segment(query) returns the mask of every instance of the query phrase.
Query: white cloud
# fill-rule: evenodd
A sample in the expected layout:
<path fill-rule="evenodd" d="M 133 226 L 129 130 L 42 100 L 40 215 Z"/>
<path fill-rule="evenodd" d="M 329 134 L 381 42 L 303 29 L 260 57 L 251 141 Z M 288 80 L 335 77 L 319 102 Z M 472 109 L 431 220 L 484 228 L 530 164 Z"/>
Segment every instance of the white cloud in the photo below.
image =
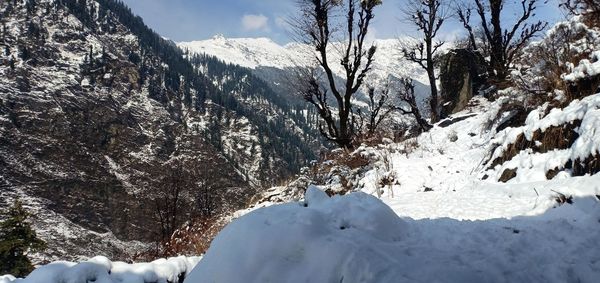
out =
<path fill-rule="evenodd" d="M 289 26 L 288 20 L 283 17 L 277 17 L 275 20 L 275 25 L 280 28 L 283 29 L 287 29 Z"/>
<path fill-rule="evenodd" d="M 261 14 L 256 15 L 252 14 L 247 14 L 242 17 L 241 21 L 243 30 L 246 31 L 266 31 L 266 32 L 270 31 L 269 25 L 268 24 L 269 18 Z"/>

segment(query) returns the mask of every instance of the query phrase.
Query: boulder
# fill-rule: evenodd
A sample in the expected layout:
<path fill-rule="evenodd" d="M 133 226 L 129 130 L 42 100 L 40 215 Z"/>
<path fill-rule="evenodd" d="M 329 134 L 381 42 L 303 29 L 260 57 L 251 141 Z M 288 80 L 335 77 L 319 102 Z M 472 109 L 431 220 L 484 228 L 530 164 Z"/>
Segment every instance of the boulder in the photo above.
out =
<path fill-rule="evenodd" d="M 441 114 L 440 118 L 444 118 L 465 108 L 469 101 L 481 86 L 485 83 L 486 69 L 486 64 L 482 55 L 476 51 L 465 49 L 454 49 L 441 57 L 440 76 L 441 87 L 440 96 Z"/>

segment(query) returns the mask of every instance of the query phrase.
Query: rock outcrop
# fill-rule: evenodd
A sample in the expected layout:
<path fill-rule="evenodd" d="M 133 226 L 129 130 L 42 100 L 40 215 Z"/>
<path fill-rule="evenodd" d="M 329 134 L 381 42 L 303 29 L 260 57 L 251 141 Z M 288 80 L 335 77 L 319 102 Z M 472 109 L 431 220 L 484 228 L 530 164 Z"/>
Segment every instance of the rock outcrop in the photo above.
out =
<path fill-rule="evenodd" d="M 441 116 L 440 118 L 444 118 L 465 108 L 469 101 L 482 85 L 485 81 L 486 67 L 484 58 L 478 52 L 466 49 L 454 49 L 443 56 L 441 60 L 440 74 L 441 90 L 440 94 Z"/>

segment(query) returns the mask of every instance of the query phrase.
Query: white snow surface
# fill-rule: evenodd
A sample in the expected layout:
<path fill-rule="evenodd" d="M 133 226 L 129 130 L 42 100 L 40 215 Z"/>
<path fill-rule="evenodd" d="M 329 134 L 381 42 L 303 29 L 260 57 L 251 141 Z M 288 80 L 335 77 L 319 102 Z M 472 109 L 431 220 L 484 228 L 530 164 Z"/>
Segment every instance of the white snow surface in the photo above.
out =
<path fill-rule="evenodd" d="M 543 116 L 543 107 L 530 112 L 523 127 L 509 128 L 497 134 L 492 142 L 500 145 L 493 154 L 492 159 L 501 156 L 503 151 L 516 139 L 518 135 L 523 134 L 527 140 L 532 140 L 534 132 L 538 130 L 543 132 L 550 127 L 564 125 L 580 121 L 581 125 L 574 130 L 579 135 L 571 147 L 567 149 L 554 150 L 546 153 L 533 153 L 529 151 L 522 151 L 511 160 L 498 167 L 492 175 L 499 177 L 505 168 L 518 168 L 517 178 L 508 182 L 541 181 L 546 179 L 545 173 L 549 170 L 556 168 L 562 169 L 569 160 L 583 160 L 588 156 L 600 153 L 600 93 L 579 100 L 575 100 L 563 109 L 554 108 L 547 115 Z"/>
<path fill-rule="evenodd" d="M 290 203 L 256 210 L 241 218 L 225 228 L 213 242 L 205 260 L 184 282 L 341 282 L 380 282 L 388 275 L 380 272 L 389 265 L 389 256 L 381 251 L 408 237 L 409 230 L 406 223 L 397 216 L 391 209 L 378 199 L 364 193 L 357 193 L 342 197 L 329 198 L 324 192 L 315 187 L 308 187 L 305 201 L 301 203 Z"/>
<path fill-rule="evenodd" d="M 285 45 L 281 45 L 267 38 L 226 38 L 222 36 L 216 36 L 211 39 L 176 43 L 179 47 L 192 53 L 212 55 L 227 63 L 235 64 L 252 69 L 263 67 L 271 67 L 279 69 L 314 66 L 316 56 L 312 56 L 314 48 L 302 43 L 293 42 Z M 398 78 L 405 77 L 410 77 L 428 86 L 429 81 L 423 69 L 415 63 L 405 60 L 402 55 L 402 48 L 414 46 L 419 40 L 409 37 L 402 37 L 398 39 L 377 39 L 372 42 L 377 48 L 372 69 L 369 75 L 369 81 L 384 81 L 391 75 Z M 332 55 L 329 59 L 334 72 L 339 76 L 343 76 L 343 69 L 339 63 L 341 58 L 342 43 L 337 42 L 330 45 Z"/>
<path fill-rule="evenodd" d="M 130 264 L 122 262 L 112 262 L 105 257 L 99 256 L 86 261 L 78 263 L 68 262 L 54 262 L 36 269 L 30 275 L 23 279 L 17 279 L 11 275 L 4 276 L 0 276 L 0 283 L 81 283 L 85 282 L 108 283 L 146 283 L 150 282 L 157 283 L 178 282 L 180 275 L 187 275 L 198 262 L 201 257 L 178 257 L 166 259 L 161 259 L 148 263 L 140 263 Z"/>
<path fill-rule="evenodd" d="M 479 98 L 479 105 L 457 115 L 477 114 L 447 127 L 437 127 L 413 141 L 402 143 L 359 148 L 356 152 L 381 159 L 359 181 L 360 192 L 330 198 L 313 186 L 308 188 L 304 201 L 269 206 L 252 210 L 234 221 L 219 234 L 202 260 L 187 278 L 185 283 L 214 282 L 597 282 L 600 277 L 600 249 L 597 242 L 600 236 L 600 175 L 572 177 L 566 172 L 551 180 L 522 178 L 506 184 L 497 182 L 493 177 L 482 181 L 481 175 L 491 172 L 484 165 L 494 147 L 493 141 L 504 137 L 505 132 L 495 133 L 494 119 L 499 111 L 501 99 L 492 104 Z M 563 113 L 599 98 L 599 94 L 567 106 Z M 381 176 L 394 176 L 396 182 L 390 187 L 379 186 Z M 571 203 L 560 204 L 556 200 L 560 193 L 573 198 Z M 585 131 L 592 133 L 598 130 L 598 125 Z M 600 140 L 588 141 L 597 146 Z"/>
<path fill-rule="evenodd" d="M 574 102 L 563 109 L 554 110 L 541 119 L 535 110 L 523 127 L 506 129 L 498 133 L 494 131 L 502 97 L 492 104 L 481 98 L 475 98 L 475 105 L 455 116 L 468 118 L 445 127 L 436 126 L 428 133 L 402 143 L 390 143 L 373 147 L 362 146 L 355 151 L 376 161 L 358 180 L 356 192 L 341 196 L 328 197 L 318 186 L 309 186 L 303 200 L 248 210 L 224 229 L 216 238 L 203 258 L 178 258 L 133 265 L 111 262 L 105 258 L 97 258 L 81 263 L 57 262 L 39 268 L 27 278 L 0 277 L 0 283 L 35 283 L 106 282 L 171 282 L 183 272 L 187 273 L 200 260 L 186 278 L 185 283 L 227 282 L 515 282 L 597 282 L 600 277 L 600 174 L 574 177 L 565 172 L 550 180 L 528 173 L 507 183 L 499 183 L 492 177 L 482 180 L 482 175 L 497 173 L 500 168 L 486 169 L 486 162 L 496 146 L 520 133 L 581 119 L 580 136 L 585 146 L 576 141 L 571 149 L 560 150 L 566 154 L 584 152 L 592 154 L 600 146 L 597 102 L 600 93 Z M 520 172 L 543 172 L 547 163 L 555 160 L 551 155 L 525 152 L 534 162 L 521 162 Z M 380 183 L 383 176 L 395 178 L 393 185 L 384 187 Z M 558 203 L 556 199 L 561 195 L 572 197 L 572 203 Z"/>
<path fill-rule="evenodd" d="M 585 78 L 600 75 L 600 51 L 595 51 L 591 54 L 590 59 L 585 59 L 581 60 L 577 66 L 572 69 L 572 72 L 564 76 L 565 81 L 576 81 Z"/>

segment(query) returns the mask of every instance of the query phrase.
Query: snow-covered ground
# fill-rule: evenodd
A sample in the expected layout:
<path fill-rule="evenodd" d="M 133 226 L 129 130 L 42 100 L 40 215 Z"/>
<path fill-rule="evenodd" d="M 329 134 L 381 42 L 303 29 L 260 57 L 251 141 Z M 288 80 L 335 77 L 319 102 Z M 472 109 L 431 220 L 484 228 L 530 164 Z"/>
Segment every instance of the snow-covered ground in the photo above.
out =
<path fill-rule="evenodd" d="M 565 171 L 551 180 L 518 178 L 502 183 L 497 181 L 498 174 L 505 168 L 501 165 L 489 169 L 489 160 L 506 141 L 514 138 L 514 131 L 527 132 L 549 121 L 533 119 L 534 111 L 523 127 L 505 129 L 497 133 L 495 129 L 502 120 L 498 114 L 503 98 L 491 103 L 482 98 L 476 98 L 472 106 L 454 117 L 469 117 L 444 127 L 437 126 L 428 133 L 402 143 L 358 148 L 355 154 L 361 154 L 375 161 L 370 170 L 363 174 L 357 184 L 361 191 L 342 196 L 327 197 L 320 187 L 310 186 L 303 200 L 249 210 L 221 232 L 197 266 L 187 277 L 186 283 L 211 282 L 597 282 L 600 277 L 600 249 L 597 242 L 600 237 L 600 174 L 572 177 Z M 23 281 L 5 277 L 0 282 L 32 283 L 39 274 L 48 274 L 52 280 L 42 282 L 86 282 L 64 279 L 79 273 L 78 278 L 104 278 L 102 282 L 155 282 L 189 271 L 193 264 L 185 265 L 187 269 L 170 269 L 169 262 L 136 265 L 112 264 L 103 259 L 106 264 L 60 263 L 43 267 Z M 583 118 L 583 125 L 592 125 L 600 110 L 595 103 L 600 93 L 571 104 L 562 110 L 555 110 L 545 117 L 560 124 Z M 575 152 L 580 147 L 597 151 L 600 140 L 590 138 L 600 127 L 583 127 L 580 136 L 566 152 Z M 130 281 L 123 279 L 121 270 L 147 270 L 158 277 L 158 281 Z M 531 173 L 549 169 L 536 163 L 521 162 L 517 167 L 517 175 L 539 176 Z M 513 158 L 524 161 L 546 155 L 526 150 Z M 391 187 L 381 185 L 383 176 L 395 179 Z"/>
<path fill-rule="evenodd" d="M 201 257 L 180 257 L 165 259 L 161 259 L 148 263 L 142 263 L 130 264 L 122 262 L 112 262 L 105 257 L 99 256 L 80 263 L 66 262 L 55 262 L 41 267 L 35 270 L 25 279 L 17 279 L 12 276 L 0 276 L 0 283 L 77 283 L 84 282 L 107 283 L 141 283 L 152 282 L 157 283 L 178 282 L 186 276 L 199 261 Z"/>
<path fill-rule="evenodd" d="M 238 219 L 220 233 L 202 261 L 185 282 L 200 282 L 598 282 L 600 278 L 600 249 L 597 244 L 600 234 L 600 173 L 593 176 L 570 177 L 565 173 L 551 180 L 517 178 L 505 184 L 498 182 L 495 175 L 504 167 L 486 169 L 490 155 L 514 129 L 509 128 L 499 133 L 494 132 L 500 101 L 490 104 L 481 99 L 479 105 L 455 116 L 476 115 L 446 127 L 436 127 L 430 132 L 405 143 L 357 149 L 362 154 L 374 156 L 381 161 L 358 182 L 363 192 L 329 198 L 315 187 L 310 187 L 304 201 L 259 208 Z M 547 118 L 567 116 L 573 119 L 596 116 L 600 111 L 599 107 L 591 105 L 600 95 L 595 95 L 574 103 L 563 111 L 552 114 Z M 516 172 L 545 171 L 544 167 L 533 168 L 537 164 L 522 162 Z M 391 175 L 396 179 L 390 188 L 380 186 L 381 177 Z M 596 148 L 600 141 L 583 136 L 574 145 L 585 143 Z M 531 118 L 521 130 L 541 125 Z M 559 203 L 560 195 L 573 198 L 568 202 Z M 585 132 L 592 133 L 599 129 L 584 128 Z M 581 115 L 570 115 L 576 107 Z M 482 181 L 484 173 L 490 176 Z"/>

